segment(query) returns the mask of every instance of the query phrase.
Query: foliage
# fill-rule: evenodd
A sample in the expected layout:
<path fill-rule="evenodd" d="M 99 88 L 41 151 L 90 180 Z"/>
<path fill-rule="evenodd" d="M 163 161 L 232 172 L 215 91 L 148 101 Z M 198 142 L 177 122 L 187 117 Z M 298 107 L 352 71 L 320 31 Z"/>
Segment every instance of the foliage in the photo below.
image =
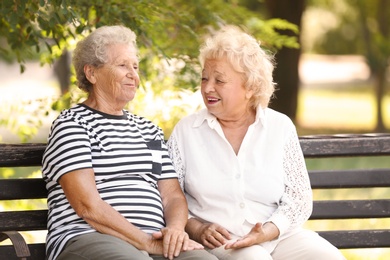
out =
<path fill-rule="evenodd" d="M 384 123 L 385 120 L 382 105 L 388 78 L 386 74 L 388 74 L 390 51 L 390 2 L 386 0 L 367 1 L 355 0 L 345 0 L 341 1 L 329 0 L 312 0 L 311 2 L 317 6 L 321 6 L 328 9 L 328 14 L 332 13 L 333 22 L 333 26 L 327 28 L 327 32 L 323 36 L 314 46 L 314 50 L 319 53 L 336 54 L 358 54 L 364 56 L 371 71 L 371 77 L 374 82 L 374 89 L 376 97 L 376 119 L 377 123 L 375 131 L 379 132 L 383 132 L 387 131 Z"/>
<path fill-rule="evenodd" d="M 224 23 L 238 24 L 246 28 L 248 32 L 261 40 L 263 45 L 274 51 L 284 46 L 297 48 L 297 40 L 295 36 L 283 36 L 278 33 L 278 29 L 286 29 L 297 33 L 298 29 L 294 25 L 279 19 L 275 19 L 266 21 L 261 19 L 261 14 L 252 11 L 240 5 L 240 1 L 208 0 L 187 1 L 183 0 L 108 0 L 13 0 L 0 2 L 0 41 L 8 43 L 0 45 L 0 57 L 9 59 L 15 57 L 21 68 L 22 73 L 25 69 L 25 61 L 39 55 L 43 64 L 51 64 L 61 55 L 64 50 L 73 50 L 76 41 L 101 25 L 123 24 L 136 32 L 141 56 L 140 65 L 142 86 L 153 86 L 152 90 L 157 96 L 165 91 L 190 90 L 195 91 L 199 84 L 198 48 L 203 36 Z M 75 94 L 75 79 L 73 78 L 71 88 L 72 95 L 68 93 L 52 104 L 52 109 L 59 111 L 79 101 L 83 96 L 79 93 Z M 5 118 L 0 124 L 7 125 L 15 125 L 9 118 Z M 185 112 L 175 111 L 175 118 L 181 117 Z M 18 129 L 30 129 L 34 127 L 31 123 L 24 127 Z M 21 133 L 22 136 L 30 136 L 32 133 Z"/>

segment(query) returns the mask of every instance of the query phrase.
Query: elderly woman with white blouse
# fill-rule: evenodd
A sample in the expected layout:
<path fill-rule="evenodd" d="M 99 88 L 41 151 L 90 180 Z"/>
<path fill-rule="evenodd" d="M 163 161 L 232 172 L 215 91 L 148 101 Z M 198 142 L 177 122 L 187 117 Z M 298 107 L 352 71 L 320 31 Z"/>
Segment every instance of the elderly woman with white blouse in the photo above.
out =
<path fill-rule="evenodd" d="M 206 108 L 184 118 L 176 125 L 168 143 L 168 148 L 188 203 L 190 217 L 185 229 L 192 239 L 201 243 L 213 254 L 223 260 L 250 259 L 317 259 L 345 259 L 338 249 L 314 232 L 301 228 L 312 212 L 312 193 L 305 163 L 294 124 L 288 117 L 267 107 L 275 88 L 272 77 L 273 61 L 256 40 L 236 27 L 226 26 L 206 41 L 199 51 L 202 69 L 201 92 Z"/>

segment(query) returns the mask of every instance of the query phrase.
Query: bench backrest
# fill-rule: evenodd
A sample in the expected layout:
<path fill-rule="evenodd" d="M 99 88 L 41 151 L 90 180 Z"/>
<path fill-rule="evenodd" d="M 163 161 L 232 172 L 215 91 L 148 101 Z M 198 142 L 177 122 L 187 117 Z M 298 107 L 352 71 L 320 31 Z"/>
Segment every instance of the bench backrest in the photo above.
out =
<path fill-rule="evenodd" d="M 373 134 L 369 135 L 309 136 L 299 138 L 306 159 L 307 158 L 341 157 L 348 156 L 390 156 L 390 135 L 386 134 Z M 389 158 L 389 166 L 384 169 L 335 170 L 308 171 L 313 189 L 352 188 L 390 187 L 390 157 Z M 314 208 L 311 219 L 348 219 L 371 218 L 390 218 L 390 199 L 384 199 L 370 200 L 342 200 L 314 201 Z M 324 237 L 339 248 L 355 248 L 390 247 L 390 229 L 383 230 L 358 230 L 320 231 L 320 235 Z M 40 166 L 45 144 L 0 144 L 0 167 L 13 167 Z M 0 231 L 19 231 L 46 230 L 47 210 L 20 210 L 16 211 L 0 212 Z M 26 179 L 0 179 L 0 200 L 12 200 L 46 198 L 47 195 L 44 182 L 41 178 Z M 41 243 L 30 246 L 31 254 L 36 256 L 31 259 L 43 259 L 42 252 L 45 245 Z M 2 246 L 0 250 L 0 256 L 10 255 L 14 254 L 12 247 Z"/>

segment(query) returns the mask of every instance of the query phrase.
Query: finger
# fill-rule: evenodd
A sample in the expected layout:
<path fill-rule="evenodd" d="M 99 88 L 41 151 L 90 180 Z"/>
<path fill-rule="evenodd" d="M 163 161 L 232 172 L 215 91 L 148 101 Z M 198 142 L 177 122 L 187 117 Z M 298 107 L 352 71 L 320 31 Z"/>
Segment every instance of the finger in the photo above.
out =
<path fill-rule="evenodd" d="M 173 253 L 175 257 L 179 256 L 180 253 L 183 247 L 183 241 L 184 243 L 183 239 L 184 240 L 183 236 L 179 236 L 181 237 L 177 237 L 179 238 L 177 239 L 175 244 L 172 244 L 176 247 L 173 247 L 174 252 Z"/>
<path fill-rule="evenodd" d="M 182 248 L 183 251 L 191 250 L 189 248 L 190 244 L 190 240 L 187 234 L 184 238 Z"/>
<path fill-rule="evenodd" d="M 168 258 L 169 256 L 169 252 L 171 240 L 169 236 L 167 235 L 166 234 L 163 238 L 163 254 L 165 258 Z"/>
<path fill-rule="evenodd" d="M 161 239 L 163 236 L 162 232 L 160 231 L 153 233 L 152 236 L 154 239 Z"/>
<path fill-rule="evenodd" d="M 218 247 L 224 244 L 220 242 L 218 238 L 214 237 L 213 235 L 209 235 L 207 238 L 207 241 L 213 245 L 214 247 Z M 223 241 L 223 238 L 222 239 Z"/>
<path fill-rule="evenodd" d="M 193 240 L 189 239 L 188 240 L 188 250 L 200 249 L 204 249 L 204 246 L 201 244 Z"/>
<path fill-rule="evenodd" d="M 225 240 L 227 240 L 225 236 L 222 234 L 216 231 L 215 232 L 214 234 L 213 232 L 213 239 L 214 237 L 215 241 L 219 243 L 219 245 L 222 245 L 226 243 L 227 241 Z M 218 244 L 213 243 L 216 245 Z"/>
<path fill-rule="evenodd" d="M 169 259 L 173 259 L 175 253 L 177 240 L 176 241 L 176 237 L 170 237 L 169 243 L 167 245 L 167 254 Z"/>
<path fill-rule="evenodd" d="M 228 240 L 232 239 L 231 238 L 231 236 L 227 229 L 223 228 L 224 227 L 220 227 L 216 229 L 216 233 L 217 231 L 220 235 L 221 234 L 222 237 L 227 239 Z"/>

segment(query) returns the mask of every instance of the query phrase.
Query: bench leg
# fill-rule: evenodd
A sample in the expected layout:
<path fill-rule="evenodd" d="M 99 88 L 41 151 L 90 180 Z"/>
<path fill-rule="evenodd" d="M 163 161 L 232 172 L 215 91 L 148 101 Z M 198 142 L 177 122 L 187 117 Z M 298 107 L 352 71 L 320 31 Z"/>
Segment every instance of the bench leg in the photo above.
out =
<path fill-rule="evenodd" d="M 15 231 L 2 231 L 4 232 L 0 232 L 0 242 L 4 240 L 9 238 L 11 241 L 14 247 L 17 257 L 18 257 L 22 260 L 24 260 L 31 255 L 28 246 L 25 241 L 21 234 Z"/>

